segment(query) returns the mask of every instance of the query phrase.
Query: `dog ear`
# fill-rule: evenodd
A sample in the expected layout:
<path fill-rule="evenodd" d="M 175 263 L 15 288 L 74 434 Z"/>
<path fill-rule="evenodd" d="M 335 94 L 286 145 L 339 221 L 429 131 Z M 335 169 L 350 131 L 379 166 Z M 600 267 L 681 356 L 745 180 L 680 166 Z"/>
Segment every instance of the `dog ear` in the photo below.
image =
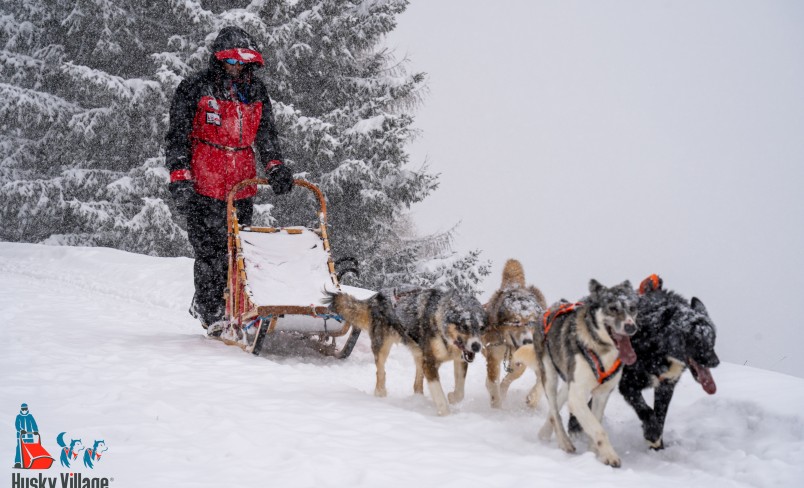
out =
<path fill-rule="evenodd" d="M 595 279 L 591 279 L 589 283 L 589 290 L 592 295 L 596 295 L 605 287 Z"/>
<path fill-rule="evenodd" d="M 698 312 L 708 315 L 708 313 L 705 306 L 704 305 L 697 297 L 693 297 L 691 300 L 691 305 L 692 309 Z"/>
<path fill-rule="evenodd" d="M 633 290 L 633 288 L 630 282 L 630 280 L 626 280 L 619 285 L 630 290 Z"/>

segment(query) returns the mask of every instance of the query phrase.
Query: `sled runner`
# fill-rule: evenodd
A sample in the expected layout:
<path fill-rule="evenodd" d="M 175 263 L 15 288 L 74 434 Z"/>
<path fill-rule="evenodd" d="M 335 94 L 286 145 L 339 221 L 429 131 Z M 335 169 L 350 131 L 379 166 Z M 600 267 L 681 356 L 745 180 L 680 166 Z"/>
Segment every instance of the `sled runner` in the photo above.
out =
<path fill-rule="evenodd" d="M 22 469 L 46 469 L 50 468 L 54 460 L 44 448 L 41 444 L 41 438 L 39 434 L 29 433 L 24 434 L 20 433 L 19 436 L 21 451 Z"/>
<path fill-rule="evenodd" d="M 319 188 L 304 180 L 294 180 L 294 185 L 311 191 L 316 198 L 319 206 L 317 227 L 247 227 L 239 225 L 234 200 L 235 195 L 245 187 L 268 185 L 268 179 L 245 180 L 233 187 L 227 197 L 227 213 L 229 270 L 226 294 L 226 322 L 219 338 L 228 344 L 239 346 L 249 353 L 259 354 L 266 336 L 278 332 L 285 332 L 312 340 L 322 354 L 339 358 L 349 357 L 361 331 L 333 313 L 322 302 L 326 291 L 338 292 L 342 290 L 357 296 L 370 297 L 374 292 L 340 284 L 331 255 L 326 223 L 326 202 Z"/>

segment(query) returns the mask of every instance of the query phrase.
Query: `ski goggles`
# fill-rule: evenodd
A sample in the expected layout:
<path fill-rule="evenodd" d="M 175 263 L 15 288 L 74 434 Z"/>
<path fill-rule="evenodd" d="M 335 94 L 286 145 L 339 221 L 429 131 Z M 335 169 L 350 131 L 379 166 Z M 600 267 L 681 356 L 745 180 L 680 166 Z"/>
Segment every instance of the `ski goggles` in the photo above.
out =
<path fill-rule="evenodd" d="M 243 61 L 231 58 L 227 58 L 223 61 L 230 65 L 242 65 L 247 64 Z"/>

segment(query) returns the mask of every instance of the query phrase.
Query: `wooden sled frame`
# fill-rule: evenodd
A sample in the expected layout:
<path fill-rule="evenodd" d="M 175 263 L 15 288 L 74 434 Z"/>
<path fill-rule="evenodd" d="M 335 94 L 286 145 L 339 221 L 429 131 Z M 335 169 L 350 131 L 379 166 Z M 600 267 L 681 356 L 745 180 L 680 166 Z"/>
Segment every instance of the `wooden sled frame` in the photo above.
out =
<path fill-rule="evenodd" d="M 260 353 L 264 339 L 267 335 L 275 332 L 279 318 L 289 315 L 303 315 L 325 319 L 324 331 L 308 332 L 290 331 L 307 339 L 317 339 L 317 348 L 322 354 L 342 359 L 350 356 L 361 330 L 336 316 L 325 306 L 308 306 L 298 305 L 276 306 L 265 306 L 254 303 L 245 289 L 247 279 L 240 238 L 240 228 L 234 203 L 236 194 L 243 189 L 252 186 L 262 186 L 269 185 L 269 180 L 262 178 L 256 178 L 237 183 L 227 195 L 227 228 L 228 274 L 225 294 L 227 326 L 220 339 L 231 345 L 238 345 L 246 351 L 256 355 Z M 327 256 L 327 265 L 332 283 L 337 288 L 341 288 L 331 253 L 326 221 L 326 201 L 322 192 L 316 185 L 300 179 L 294 179 L 294 186 L 306 188 L 314 194 L 319 204 L 318 221 L 319 228 L 309 229 L 320 237 Z M 272 233 L 284 230 L 289 233 L 294 233 L 294 229 L 252 226 L 248 228 L 250 232 Z M 342 347 L 338 350 L 335 338 L 350 335 Z M 334 319 L 338 325 L 331 330 L 326 327 L 327 319 Z"/>

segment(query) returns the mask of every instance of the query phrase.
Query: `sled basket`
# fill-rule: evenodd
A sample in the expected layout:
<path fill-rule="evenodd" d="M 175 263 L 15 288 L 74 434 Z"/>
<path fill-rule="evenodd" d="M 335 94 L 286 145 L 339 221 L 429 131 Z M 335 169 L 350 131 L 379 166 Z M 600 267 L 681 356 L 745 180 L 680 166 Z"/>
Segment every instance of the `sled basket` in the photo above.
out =
<path fill-rule="evenodd" d="M 326 224 L 326 200 L 318 187 L 304 180 L 294 180 L 294 186 L 306 189 L 313 193 L 319 205 L 318 225 L 315 229 L 301 226 L 283 227 L 269 227 L 239 226 L 234 196 L 246 186 L 268 186 L 268 180 L 259 178 L 244 181 L 234 186 L 227 197 L 228 254 L 228 282 L 226 292 L 226 323 L 220 337 L 225 343 L 239 346 L 248 352 L 259 354 L 266 335 L 277 332 L 285 332 L 313 340 L 321 353 L 340 358 L 348 357 L 359 336 L 359 330 L 332 313 L 323 301 L 326 297 L 325 292 L 347 291 L 359 297 L 372 296 L 372 292 L 340 284 L 331 254 Z"/>
<path fill-rule="evenodd" d="M 46 469 L 50 468 L 54 460 L 41 444 L 41 437 L 37 434 L 29 433 L 25 434 L 19 433 L 19 441 L 21 452 L 22 463 L 21 465 L 23 469 Z"/>

